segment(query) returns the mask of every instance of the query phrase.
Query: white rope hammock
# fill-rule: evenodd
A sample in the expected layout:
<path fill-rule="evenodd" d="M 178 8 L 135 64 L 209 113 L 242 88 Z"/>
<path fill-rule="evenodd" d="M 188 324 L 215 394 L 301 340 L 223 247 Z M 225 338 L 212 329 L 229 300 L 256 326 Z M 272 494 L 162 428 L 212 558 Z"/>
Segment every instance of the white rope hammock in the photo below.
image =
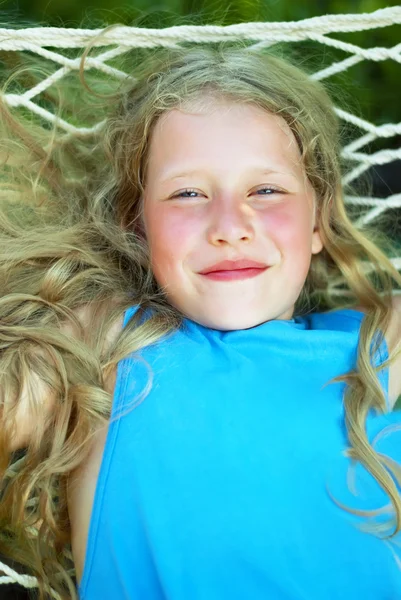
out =
<path fill-rule="evenodd" d="M 185 42 L 190 44 L 242 40 L 249 41 L 252 49 L 261 49 L 283 42 L 300 42 L 310 40 L 344 52 L 345 57 L 311 75 L 313 79 L 322 80 L 345 71 L 363 61 L 381 62 L 389 59 L 401 64 L 401 41 L 392 48 L 382 47 L 364 48 L 335 38 L 332 34 L 367 31 L 401 24 L 401 6 L 381 9 L 369 14 L 326 15 L 293 22 L 264 22 L 244 23 L 227 26 L 177 26 L 159 29 L 116 26 L 104 31 L 101 39 L 94 40 L 103 31 L 99 29 L 77 29 L 46 27 L 11 29 L 0 28 L 0 51 L 29 51 L 53 62 L 55 66 L 54 72 L 32 88 L 20 94 L 10 93 L 5 95 L 5 102 L 12 108 L 23 107 L 48 122 L 54 124 L 68 135 L 86 136 L 92 134 L 102 127 L 102 122 L 89 126 L 84 123 L 77 125 L 63 119 L 35 102 L 35 98 L 64 77 L 79 70 L 80 58 L 70 58 L 57 49 L 84 49 L 89 43 L 98 48 L 108 48 L 95 57 L 87 57 L 86 69 L 96 69 L 108 76 L 120 80 L 127 77 L 126 73 L 108 63 L 134 48 L 176 47 Z M 401 122 L 376 125 L 337 106 L 336 111 L 340 119 L 356 127 L 359 134 L 354 140 L 343 148 L 342 155 L 354 166 L 343 180 L 346 184 L 356 179 L 373 166 L 386 164 L 401 158 L 401 148 L 380 150 L 370 154 L 362 151 L 365 146 L 382 138 L 390 138 L 401 134 Z M 401 194 L 397 193 L 384 198 L 346 196 L 347 204 L 369 208 L 355 224 L 368 224 L 390 208 L 401 208 Z M 0 578 L 0 584 L 15 582 L 28 588 L 37 587 L 36 578 L 18 573 L 0 562 L 0 569 L 5 575 Z M 401 270 L 401 257 L 390 258 L 397 269 Z"/>

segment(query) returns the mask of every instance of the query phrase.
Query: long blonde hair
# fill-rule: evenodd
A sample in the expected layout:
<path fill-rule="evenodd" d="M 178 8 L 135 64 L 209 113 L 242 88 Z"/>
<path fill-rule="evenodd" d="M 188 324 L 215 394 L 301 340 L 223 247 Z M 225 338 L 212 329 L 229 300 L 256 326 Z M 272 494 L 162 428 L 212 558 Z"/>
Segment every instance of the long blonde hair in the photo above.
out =
<path fill-rule="evenodd" d="M 105 389 L 105 378 L 119 360 L 180 327 L 183 315 L 173 308 L 153 277 L 141 219 L 150 134 L 162 113 L 210 94 L 219 99 L 255 104 L 268 112 L 280 115 L 289 125 L 299 145 L 306 174 L 315 189 L 324 250 L 313 257 L 310 270 L 294 314 L 360 305 L 366 308 L 359 339 L 357 369 L 332 381 L 347 381 L 345 397 L 346 422 L 353 458 L 363 463 L 387 492 L 395 511 L 397 531 L 401 524 L 401 500 L 396 487 L 397 475 L 372 448 L 367 439 L 365 421 L 371 408 L 384 413 L 387 404 L 370 353 L 378 329 L 384 333 L 389 326 L 393 280 L 401 286 L 401 277 L 387 256 L 392 249 L 389 239 L 370 230 L 355 227 L 346 212 L 341 177 L 339 126 L 331 101 L 322 84 L 311 80 L 305 72 L 271 52 L 254 52 L 239 44 L 156 50 L 146 61 L 132 66 L 130 75 L 113 98 L 96 100 L 106 116 L 105 125 L 94 138 L 62 136 L 57 129 L 50 130 L 22 114 L 18 119 L 1 103 L 2 130 L 1 155 L 3 162 L 0 183 L 0 402 L 1 412 L 0 465 L 2 486 L 0 508 L 0 554 L 23 565 L 30 574 L 37 576 L 41 600 L 53 589 L 63 599 L 76 598 L 70 547 L 70 532 L 66 496 L 68 475 L 86 459 L 92 434 L 110 418 L 112 397 Z M 35 432 L 23 453 L 9 453 L 22 389 L 28 389 L 28 406 L 35 419 Z M 111 346 L 104 343 L 108 331 L 126 308 L 135 304 L 141 308 Z M 56 401 L 50 419 L 45 417 L 32 382 L 33 373 L 53 392 Z M 84 330 L 76 317 L 78 308 L 91 305 L 92 320 Z M 67 85 L 58 84 L 59 105 L 74 105 Z M 61 321 L 79 329 L 80 335 L 74 338 L 60 328 Z M 341 281 L 343 295 L 333 293 L 333 285 Z M 140 317 L 151 307 L 151 316 L 140 324 Z M 86 85 L 82 66 L 82 85 Z"/>

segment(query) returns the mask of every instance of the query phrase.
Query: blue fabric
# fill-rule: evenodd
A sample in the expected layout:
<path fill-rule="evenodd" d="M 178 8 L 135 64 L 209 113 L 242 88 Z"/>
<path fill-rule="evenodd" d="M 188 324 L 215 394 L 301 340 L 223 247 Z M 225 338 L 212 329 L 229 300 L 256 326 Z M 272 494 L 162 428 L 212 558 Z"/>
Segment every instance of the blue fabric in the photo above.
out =
<path fill-rule="evenodd" d="M 185 320 L 181 330 L 119 362 L 112 417 L 126 413 L 111 423 L 98 480 L 88 540 L 85 568 L 79 591 L 82 600 L 268 600 L 394 600 L 401 597 L 401 571 L 396 561 L 397 547 L 357 528 L 366 518 L 350 514 L 337 505 L 329 494 L 348 506 L 365 509 L 382 507 L 388 500 L 373 478 L 362 467 L 356 470 L 357 497 L 349 491 L 347 446 L 342 398 L 345 386 L 342 382 L 325 385 L 329 379 L 355 368 L 359 330 L 364 313 L 350 309 L 312 314 L 287 321 L 270 321 L 247 330 L 222 332 Z M 401 413 L 395 412 L 378 415 L 372 412 L 369 417 L 369 435 L 372 439 L 387 424 L 401 424 Z M 401 461 L 401 430 L 378 441 L 376 448 Z M 384 338 L 373 363 L 379 365 L 389 357 Z M 380 380 L 388 400 L 388 368 L 380 371 Z M 146 390 L 150 367 L 152 375 L 151 390 L 138 404 L 138 395 Z M 124 325 L 136 310 L 135 306 L 126 312 Z"/>

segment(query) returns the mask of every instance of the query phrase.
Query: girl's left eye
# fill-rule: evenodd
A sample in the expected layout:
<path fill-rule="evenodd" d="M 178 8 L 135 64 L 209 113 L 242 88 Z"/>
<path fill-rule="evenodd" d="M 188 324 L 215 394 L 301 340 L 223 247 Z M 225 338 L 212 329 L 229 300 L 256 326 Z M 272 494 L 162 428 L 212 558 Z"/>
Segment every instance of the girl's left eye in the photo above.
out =
<path fill-rule="evenodd" d="M 276 189 L 278 188 L 268 187 L 263 187 L 255 191 L 257 192 L 264 191 L 266 190 L 270 192 L 269 194 L 266 195 L 271 195 L 275 193 L 283 193 L 282 190 Z"/>
<path fill-rule="evenodd" d="M 262 187 L 255 191 L 255 193 L 263 191 L 268 191 L 269 193 L 264 195 L 272 195 L 275 193 L 283 193 L 282 190 L 276 189 L 278 188 L 268 187 Z M 184 193 L 185 194 L 199 194 L 196 190 L 192 189 L 187 189 L 180 192 L 174 196 L 172 197 L 182 197 Z M 192 197 L 196 197 L 194 196 L 189 196 Z"/>

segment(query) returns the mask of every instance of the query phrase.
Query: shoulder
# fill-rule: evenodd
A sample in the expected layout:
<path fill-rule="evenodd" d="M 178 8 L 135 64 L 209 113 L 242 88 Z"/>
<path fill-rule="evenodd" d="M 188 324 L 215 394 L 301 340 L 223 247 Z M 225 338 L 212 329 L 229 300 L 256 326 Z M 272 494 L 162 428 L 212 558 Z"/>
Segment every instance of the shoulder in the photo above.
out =
<path fill-rule="evenodd" d="M 385 337 L 389 352 L 390 354 L 401 341 L 401 295 L 394 295 L 392 303 L 392 312 L 389 326 L 387 331 Z M 393 408 L 398 399 L 401 394 L 401 352 L 389 367 L 389 398 L 390 406 Z M 366 312 L 365 308 L 361 306 L 358 306 L 354 308 L 362 312 Z"/>

